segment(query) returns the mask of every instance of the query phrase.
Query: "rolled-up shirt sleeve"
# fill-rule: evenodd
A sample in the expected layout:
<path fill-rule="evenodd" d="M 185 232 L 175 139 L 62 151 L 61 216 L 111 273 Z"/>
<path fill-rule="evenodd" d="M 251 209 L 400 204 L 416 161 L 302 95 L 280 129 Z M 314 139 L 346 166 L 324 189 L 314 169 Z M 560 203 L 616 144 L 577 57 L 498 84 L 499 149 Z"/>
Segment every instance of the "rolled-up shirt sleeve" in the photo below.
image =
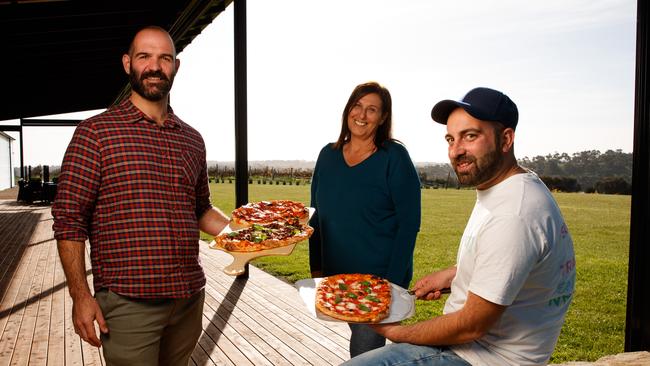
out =
<path fill-rule="evenodd" d="M 64 156 L 58 181 L 56 197 L 52 207 L 52 214 L 54 219 L 53 228 L 57 240 L 85 241 L 88 237 L 89 226 L 97 196 L 101 179 L 100 174 L 100 144 L 91 122 L 83 121 L 76 129 Z"/>

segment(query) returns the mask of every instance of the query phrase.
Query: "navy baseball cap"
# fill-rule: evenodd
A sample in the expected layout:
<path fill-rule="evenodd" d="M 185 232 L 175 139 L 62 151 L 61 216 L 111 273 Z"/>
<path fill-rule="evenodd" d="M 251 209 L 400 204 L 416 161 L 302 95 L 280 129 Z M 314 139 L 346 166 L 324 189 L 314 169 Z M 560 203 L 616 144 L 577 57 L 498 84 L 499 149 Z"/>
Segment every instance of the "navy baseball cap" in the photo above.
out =
<path fill-rule="evenodd" d="M 460 101 L 448 100 L 444 100 L 437 103 L 433 108 L 431 112 L 431 116 L 434 121 L 443 124 L 447 124 L 448 116 L 457 108 L 462 108 L 473 117 L 482 120 L 502 123 L 505 127 L 516 128 L 518 121 L 518 110 L 516 104 L 506 95 L 499 91 L 493 89 L 482 87 L 471 89 Z"/>

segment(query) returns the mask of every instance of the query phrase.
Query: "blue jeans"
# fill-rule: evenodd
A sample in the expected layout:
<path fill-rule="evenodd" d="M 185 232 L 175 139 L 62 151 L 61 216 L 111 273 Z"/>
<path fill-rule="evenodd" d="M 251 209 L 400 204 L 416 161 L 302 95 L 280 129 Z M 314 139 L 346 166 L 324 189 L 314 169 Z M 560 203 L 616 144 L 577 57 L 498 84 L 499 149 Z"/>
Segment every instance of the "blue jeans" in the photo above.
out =
<path fill-rule="evenodd" d="M 350 347 L 350 356 L 353 357 L 374 349 L 382 347 L 386 344 L 386 338 L 380 335 L 367 325 L 348 323 L 351 330 Z"/>
<path fill-rule="evenodd" d="M 340 366 L 406 366 L 411 365 L 450 366 L 471 366 L 471 364 L 461 358 L 452 351 L 444 347 L 424 346 L 414 345 L 406 343 L 393 343 L 378 349 L 367 352 L 344 363 Z"/>

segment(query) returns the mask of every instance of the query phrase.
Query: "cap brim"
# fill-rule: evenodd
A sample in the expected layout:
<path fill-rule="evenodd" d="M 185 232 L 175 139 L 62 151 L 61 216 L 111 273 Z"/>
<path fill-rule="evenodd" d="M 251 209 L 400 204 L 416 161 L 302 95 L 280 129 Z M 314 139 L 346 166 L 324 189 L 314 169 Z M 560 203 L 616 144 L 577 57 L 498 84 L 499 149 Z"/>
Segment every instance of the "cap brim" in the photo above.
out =
<path fill-rule="evenodd" d="M 446 124 L 449 116 L 453 110 L 460 107 L 464 109 L 470 105 L 457 101 L 451 100 L 444 100 L 439 102 L 432 108 L 431 115 L 432 119 L 437 122 L 441 124 Z"/>

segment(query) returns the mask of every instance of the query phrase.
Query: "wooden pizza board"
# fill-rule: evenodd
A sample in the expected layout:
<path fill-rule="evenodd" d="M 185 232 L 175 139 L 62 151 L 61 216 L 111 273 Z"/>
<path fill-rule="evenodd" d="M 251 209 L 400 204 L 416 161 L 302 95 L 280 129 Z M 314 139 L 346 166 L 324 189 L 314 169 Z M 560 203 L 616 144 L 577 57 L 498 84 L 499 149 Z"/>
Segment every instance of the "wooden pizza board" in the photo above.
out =
<path fill-rule="evenodd" d="M 212 240 L 209 245 L 210 248 L 220 250 L 231 255 L 233 258 L 233 262 L 224 268 L 223 272 L 232 276 L 237 276 L 244 273 L 246 264 L 252 260 L 259 257 L 275 255 L 282 256 L 286 256 L 290 255 L 295 247 L 299 243 L 295 243 L 286 246 L 265 250 L 253 252 L 240 252 L 228 251 L 217 246 L 215 240 Z M 229 232 L 241 228 L 232 223 L 228 226 L 221 232 Z M 303 223 L 307 223 L 315 211 L 314 208 L 309 207 L 309 216 Z"/>

